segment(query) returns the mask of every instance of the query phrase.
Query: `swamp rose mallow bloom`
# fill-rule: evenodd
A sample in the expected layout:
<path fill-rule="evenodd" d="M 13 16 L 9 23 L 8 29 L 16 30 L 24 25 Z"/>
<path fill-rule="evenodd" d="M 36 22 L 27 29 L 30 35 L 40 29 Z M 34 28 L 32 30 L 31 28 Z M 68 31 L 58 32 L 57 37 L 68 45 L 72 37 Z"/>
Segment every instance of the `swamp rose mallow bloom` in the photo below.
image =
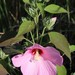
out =
<path fill-rule="evenodd" d="M 38 44 L 34 44 L 33 46 L 27 48 L 27 50 L 24 54 L 20 54 L 13 57 L 12 60 L 14 66 L 16 67 L 20 67 L 21 71 L 23 75 L 56 75 L 57 74 L 56 69 L 56 65 L 60 65 L 61 66 L 63 62 L 63 59 L 59 52 L 60 51 L 58 51 L 54 48 L 49 46 L 45 47 L 42 46 Z"/>

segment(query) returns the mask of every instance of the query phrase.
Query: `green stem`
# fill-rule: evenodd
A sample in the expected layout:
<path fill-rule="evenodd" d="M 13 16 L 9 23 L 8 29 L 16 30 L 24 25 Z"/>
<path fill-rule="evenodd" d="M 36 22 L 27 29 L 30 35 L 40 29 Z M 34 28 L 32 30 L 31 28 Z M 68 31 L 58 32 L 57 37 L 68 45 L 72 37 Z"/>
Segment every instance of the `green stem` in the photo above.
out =
<path fill-rule="evenodd" d="M 67 8 L 68 14 L 67 12 L 68 16 L 68 21 L 70 25 L 70 13 L 69 4 L 69 0 L 66 0 L 67 4 Z M 68 26 L 69 28 L 69 25 Z"/>
<path fill-rule="evenodd" d="M 33 43 L 34 44 L 35 43 L 33 35 L 31 31 L 30 32 Z"/>
<path fill-rule="evenodd" d="M 33 42 L 26 38 L 24 38 L 25 40 L 32 44 L 33 44 Z"/>
<path fill-rule="evenodd" d="M 9 21 L 8 13 L 7 9 L 6 2 L 7 1 L 3 0 L 4 6 L 5 11 L 6 15 L 10 28 L 11 28 L 10 19 Z"/>
<path fill-rule="evenodd" d="M 38 31 L 39 33 L 38 27 L 37 25 L 36 29 L 37 39 L 38 42 L 38 36 L 39 38 Z"/>
<path fill-rule="evenodd" d="M 45 35 L 40 35 L 38 38 L 39 39 L 47 35 L 48 33 L 43 34 Z M 38 39 L 36 38 L 35 38 L 36 41 Z"/>
<path fill-rule="evenodd" d="M 42 46 L 45 46 L 49 43 L 51 43 L 51 41 L 50 41 L 46 43 Z"/>
<path fill-rule="evenodd" d="M 68 14 L 67 12 L 68 16 L 68 23 L 69 21 L 68 29 L 70 26 L 70 11 L 69 4 L 69 0 L 66 0 L 67 4 L 67 8 Z M 71 64 L 72 62 L 70 58 L 70 60 L 70 72 L 71 70 Z"/>
<path fill-rule="evenodd" d="M 44 27 L 42 32 L 41 36 L 43 36 L 45 31 L 46 27 Z M 43 37 L 41 37 L 40 44 L 41 44 Z"/>
<path fill-rule="evenodd" d="M 37 14 L 35 18 L 34 16 L 34 20 L 36 28 L 36 33 L 37 41 L 38 43 L 39 33 L 39 27 L 38 22 L 38 18 Z"/>

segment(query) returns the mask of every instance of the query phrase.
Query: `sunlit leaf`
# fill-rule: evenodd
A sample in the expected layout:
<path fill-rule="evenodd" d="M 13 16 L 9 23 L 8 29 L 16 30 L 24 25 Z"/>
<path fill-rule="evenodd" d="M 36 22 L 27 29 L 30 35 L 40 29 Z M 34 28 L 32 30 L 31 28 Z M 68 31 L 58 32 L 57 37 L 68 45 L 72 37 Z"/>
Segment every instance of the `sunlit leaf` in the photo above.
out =
<path fill-rule="evenodd" d="M 72 74 L 75 75 L 75 72 Z"/>
<path fill-rule="evenodd" d="M 24 3 L 30 4 L 30 1 L 28 0 L 23 0 L 23 2 L 26 2 Z"/>
<path fill-rule="evenodd" d="M 46 25 L 47 29 L 50 30 L 52 29 L 56 21 L 56 17 L 52 18 L 51 17 L 49 24 Z"/>
<path fill-rule="evenodd" d="M 34 22 L 32 21 L 24 20 L 20 26 L 19 28 L 18 35 L 17 33 L 16 37 L 13 37 L 5 40 L 1 42 L 0 41 L 0 46 L 6 46 L 14 44 L 24 39 L 23 33 L 24 34 L 31 31 L 31 30 L 35 28 Z"/>
<path fill-rule="evenodd" d="M 57 75 L 67 75 L 67 71 L 64 65 L 62 66 L 57 66 Z"/>
<path fill-rule="evenodd" d="M 34 22 L 32 21 L 26 20 L 24 21 L 23 21 L 19 28 L 19 30 L 17 36 L 19 36 L 31 31 L 32 30 L 35 28 Z"/>
<path fill-rule="evenodd" d="M 25 9 L 29 15 L 33 18 L 36 14 L 36 13 L 35 9 L 30 7 L 28 10 Z"/>
<path fill-rule="evenodd" d="M 45 2 L 49 2 L 51 0 L 45 0 Z"/>
<path fill-rule="evenodd" d="M 46 6 L 44 10 L 50 13 L 54 14 L 63 13 L 67 13 L 67 11 L 63 8 L 59 6 L 54 4 L 49 4 L 51 5 Z"/>
<path fill-rule="evenodd" d="M 75 45 L 70 45 L 69 47 L 71 52 L 75 51 Z"/>
<path fill-rule="evenodd" d="M 42 3 L 37 3 L 37 7 L 38 7 L 42 15 L 43 17 L 44 15 L 44 4 Z"/>
<path fill-rule="evenodd" d="M 34 18 L 35 23 L 37 24 L 39 21 L 39 15 L 37 14 Z"/>
<path fill-rule="evenodd" d="M 48 33 L 48 34 L 50 38 L 51 43 L 52 43 L 59 49 L 64 52 L 64 53 L 71 61 L 71 57 L 70 53 L 69 44 L 65 36 L 57 32 L 52 32 Z"/>

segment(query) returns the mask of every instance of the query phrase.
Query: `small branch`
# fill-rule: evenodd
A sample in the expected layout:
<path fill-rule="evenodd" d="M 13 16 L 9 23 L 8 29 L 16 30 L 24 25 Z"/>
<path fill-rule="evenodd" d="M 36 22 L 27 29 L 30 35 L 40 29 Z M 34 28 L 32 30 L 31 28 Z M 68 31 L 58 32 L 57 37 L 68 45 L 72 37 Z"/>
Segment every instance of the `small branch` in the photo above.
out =
<path fill-rule="evenodd" d="M 1 32 L 0 31 L 0 35 L 3 35 L 5 33 Z"/>

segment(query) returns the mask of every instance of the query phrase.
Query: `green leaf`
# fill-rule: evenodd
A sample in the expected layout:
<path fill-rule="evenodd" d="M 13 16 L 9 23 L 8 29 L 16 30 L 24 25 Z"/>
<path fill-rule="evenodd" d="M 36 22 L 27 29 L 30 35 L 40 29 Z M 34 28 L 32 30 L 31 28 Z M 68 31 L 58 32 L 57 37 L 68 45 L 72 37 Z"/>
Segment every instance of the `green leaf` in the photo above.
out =
<path fill-rule="evenodd" d="M 49 2 L 51 0 L 45 0 L 45 2 Z"/>
<path fill-rule="evenodd" d="M 8 39 L 15 37 L 17 33 L 17 31 L 12 30 L 14 31 L 9 31 L 9 30 L 3 34 L 0 39 L 0 43 Z"/>
<path fill-rule="evenodd" d="M 8 73 L 2 65 L 0 63 L 0 75 L 7 75 Z"/>
<path fill-rule="evenodd" d="M 27 8 L 25 9 L 28 14 L 33 18 L 36 16 L 36 10 L 35 9 L 30 7 L 28 10 Z"/>
<path fill-rule="evenodd" d="M 19 54 L 25 52 L 21 49 L 15 49 L 11 47 L 5 47 L 3 50 L 4 53 L 8 55 L 12 55 Z"/>
<path fill-rule="evenodd" d="M 60 66 L 57 66 L 57 75 L 67 75 L 67 71 L 64 65 Z"/>
<path fill-rule="evenodd" d="M 75 75 L 75 72 L 72 74 Z"/>
<path fill-rule="evenodd" d="M 44 15 L 44 4 L 42 3 L 37 3 L 37 7 L 38 7 L 42 15 L 43 17 Z"/>
<path fill-rule="evenodd" d="M 31 31 L 32 30 L 35 28 L 34 22 L 33 21 L 25 20 L 24 20 L 20 26 L 19 29 L 17 36 L 19 36 Z"/>
<path fill-rule="evenodd" d="M 70 45 L 69 48 L 70 48 L 70 52 L 74 52 L 75 50 L 75 45 Z"/>
<path fill-rule="evenodd" d="M 8 46 L 16 43 L 24 39 L 24 37 L 22 36 L 17 37 L 19 36 L 17 36 L 6 40 L 2 42 L 0 42 L 0 46 Z"/>
<path fill-rule="evenodd" d="M 51 42 L 52 43 L 59 49 L 64 52 L 64 53 L 71 61 L 70 49 L 69 48 L 69 44 L 67 40 L 64 35 L 61 34 L 57 32 L 52 32 L 48 33 L 48 34 L 50 38 Z"/>
<path fill-rule="evenodd" d="M 24 3 L 30 4 L 30 1 L 28 0 L 23 0 L 23 2 L 26 2 Z"/>
<path fill-rule="evenodd" d="M 0 51 L 0 59 L 5 59 L 5 58 L 9 56 L 5 54 L 2 50 L 1 48 Z"/>
<path fill-rule="evenodd" d="M 20 75 L 16 73 L 18 73 L 19 72 L 15 72 L 15 71 L 11 65 L 10 66 L 10 62 L 6 62 L 8 61 L 7 57 L 5 60 L 0 59 L 0 63 L 6 70 L 10 75 L 14 75 L 12 74 L 16 75 Z"/>
<path fill-rule="evenodd" d="M 59 6 L 54 4 L 49 4 L 51 5 L 46 6 L 44 10 L 50 13 L 54 14 L 63 13 L 68 13 L 66 12 L 68 11 L 63 8 Z"/>
<path fill-rule="evenodd" d="M 56 17 L 52 18 L 51 17 L 49 24 L 47 25 L 46 26 L 48 30 L 51 30 L 52 29 L 54 24 L 55 24 L 56 20 Z"/>

